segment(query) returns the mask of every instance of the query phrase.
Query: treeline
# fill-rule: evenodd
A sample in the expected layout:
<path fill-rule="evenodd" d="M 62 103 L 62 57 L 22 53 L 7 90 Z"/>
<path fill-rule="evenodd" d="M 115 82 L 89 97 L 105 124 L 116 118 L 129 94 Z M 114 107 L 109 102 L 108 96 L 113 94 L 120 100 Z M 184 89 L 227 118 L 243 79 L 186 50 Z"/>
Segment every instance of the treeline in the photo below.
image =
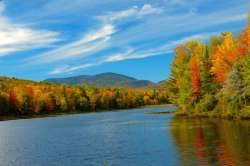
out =
<path fill-rule="evenodd" d="M 111 88 L 98 88 L 82 85 L 74 86 L 60 85 L 45 83 L 40 83 L 29 81 L 0 77 L 0 116 L 14 116 L 47 114 L 62 113 L 87 112 L 105 110 L 118 109 L 133 108 L 148 105 L 154 105 L 168 103 L 168 97 L 165 91 L 146 89 Z"/>
<path fill-rule="evenodd" d="M 227 115 L 233 117 L 237 116 L 246 117 L 250 117 L 250 15 L 249 13 L 247 28 L 243 30 L 235 37 L 229 32 L 222 33 L 220 36 L 212 36 L 207 44 L 200 41 L 193 40 L 180 45 L 175 48 L 175 58 L 172 65 L 171 79 L 167 81 L 167 88 L 169 91 L 171 101 L 178 105 L 179 109 L 183 114 L 188 113 L 194 114 L 207 113 L 219 116 Z"/>

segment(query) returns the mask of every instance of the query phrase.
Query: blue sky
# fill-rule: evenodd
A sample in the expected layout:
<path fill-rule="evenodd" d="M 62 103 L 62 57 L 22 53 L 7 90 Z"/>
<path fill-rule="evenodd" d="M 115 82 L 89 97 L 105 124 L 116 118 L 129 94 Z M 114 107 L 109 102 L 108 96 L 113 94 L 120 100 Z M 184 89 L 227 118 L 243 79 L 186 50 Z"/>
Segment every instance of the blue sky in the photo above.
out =
<path fill-rule="evenodd" d="M 114 72 L 133 76 L 139 79 L 144 79 L 151 80 L 156 82 L 167 78 L 169 74 L 170 66 L 174 55 L 172 51 L 175 46 L 190 39 L 197 39 L 206 41 L 211 35 L 215 35 L 225 31 L 231 31 L 236 33 L 245 27 L 247 19 L 247 14 L 249 10 L 249 0 L 243 0 L 127 0 L 31 0 L 27 1 L 13 0 L 4 0 L 0 2 L 0 75 L 15 77 L 34 80 L 41 80 L 53 77 L 65 77 L 77 75 L 91 74 L 95 74 L 103 72 Z"/>

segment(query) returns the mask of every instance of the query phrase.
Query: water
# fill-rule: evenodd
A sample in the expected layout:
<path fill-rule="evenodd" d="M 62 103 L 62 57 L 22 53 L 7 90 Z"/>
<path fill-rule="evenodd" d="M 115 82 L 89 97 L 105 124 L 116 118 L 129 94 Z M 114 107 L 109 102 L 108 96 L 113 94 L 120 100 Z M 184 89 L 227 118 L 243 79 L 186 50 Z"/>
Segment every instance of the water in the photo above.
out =
<path fill-rule="evenodd" d="M 201 120 L 196 120 L 184 118 L 177 119 L 168 114 L 160 115 L 146 114 L 149 112 L 156 112 L 175 109 L 172 107 L 162 107 L 160 108 L 154 108 L 136 109 L 119 112 L 115 112 L 95 113 L 76 115 L 35 119 L 10 121 L 0 122 L 0 166 L 43 166 L 47 165 L 52 166 L 102 166 L 106 164 L 112 166 L 180 166 L 185 165 L 190 166 L 201 165 L 229 165 L 246 166 L 250 165 L 250 121 L 239 121 L 209 120 L 205 119 Z"/>

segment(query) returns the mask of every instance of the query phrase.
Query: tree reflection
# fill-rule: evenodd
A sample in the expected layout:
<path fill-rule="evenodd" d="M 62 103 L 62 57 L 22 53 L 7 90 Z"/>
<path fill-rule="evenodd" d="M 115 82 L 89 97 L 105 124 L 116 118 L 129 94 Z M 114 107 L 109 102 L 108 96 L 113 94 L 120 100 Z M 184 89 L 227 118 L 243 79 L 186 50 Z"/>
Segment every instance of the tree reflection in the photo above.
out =
<path fill-rule="evenodd" d="M 184 166 L 192 166 L 197 165 L 201 166 L 216 165 L 227 165 L 231 166 L 242 165 L 250 165 L 250 121 L 232 121 L 228 120 L 206 119 L 195 119 L 180 117 L 177 118 L 173 118 L 172 121 L 171 133 L 177 149 L 180 160 Z"/>

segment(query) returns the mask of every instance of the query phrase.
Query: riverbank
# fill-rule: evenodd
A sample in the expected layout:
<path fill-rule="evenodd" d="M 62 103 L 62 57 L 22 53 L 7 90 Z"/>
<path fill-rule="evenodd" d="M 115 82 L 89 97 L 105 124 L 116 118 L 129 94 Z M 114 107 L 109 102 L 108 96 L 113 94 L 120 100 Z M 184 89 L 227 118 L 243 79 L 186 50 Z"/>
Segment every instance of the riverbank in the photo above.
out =
<path fill-rule="evenodd" d="M 145 114 L 157 115 L 168 114 L 173 114 L 177 111 L 171 110 L 170 111 L 166 111 L 154 112 L 150 112 Z"/>
<path fill-rule="evenodd" d="M 136 109 L 151 108 L 168 107 L 175 106 L 171 104 L 163 104 L 161 105 L 150 105 L 138 107 L 132 108 L 117 109 L 107 110 L 100 110 L 85 112 L 60 112 L 56 113 L 54 112 L 50 114 L 39 114 L 23 115 L 13 116 L 15 115 L 9 116 L 0 116 L 0 121 L 3 121 L 27 119 L 43 118 L 52 117 L 65 116 L 69 115 L 82 114 L 94 113 L 109 112 L 118 112 L 123 111 L 129 109 Z"/>
<path fill-rule="evenodd" d="M 83 114 L 86 112 L 71 112 L 73 113 L 66 112 L 68 113 L 64 112 L 66 113 L 61 113 L 45 114 L 40 114 L 26 115 L 10 116 L 0 116 L 0 121 L 18 120 L 25 119 L 30 119 L 41 118 L 54 117 L 61 116 L 70 115 L 79 114 Z M 89 113 L 91 112 L 87 112 L 85 113 Z"/>
<path fill-rule="evenodd" d="M 218 112 L 214 111 L 206 112 L 187 112 L 177 111 L 175 112 L 175 116 L 182 116 L 194 118 L 216 118 L 223 119 L 240 120 L 250 120 L 250 109 L 249 111 L 237 112 Z"/>
<path fill-rule="evenodd" d="M 141 108 L 151 108 L 164 107 L 174 107 L 177 105 L 171 104 L 159 104 L 157 105 L 147 105 L 139 107 Z"/>

